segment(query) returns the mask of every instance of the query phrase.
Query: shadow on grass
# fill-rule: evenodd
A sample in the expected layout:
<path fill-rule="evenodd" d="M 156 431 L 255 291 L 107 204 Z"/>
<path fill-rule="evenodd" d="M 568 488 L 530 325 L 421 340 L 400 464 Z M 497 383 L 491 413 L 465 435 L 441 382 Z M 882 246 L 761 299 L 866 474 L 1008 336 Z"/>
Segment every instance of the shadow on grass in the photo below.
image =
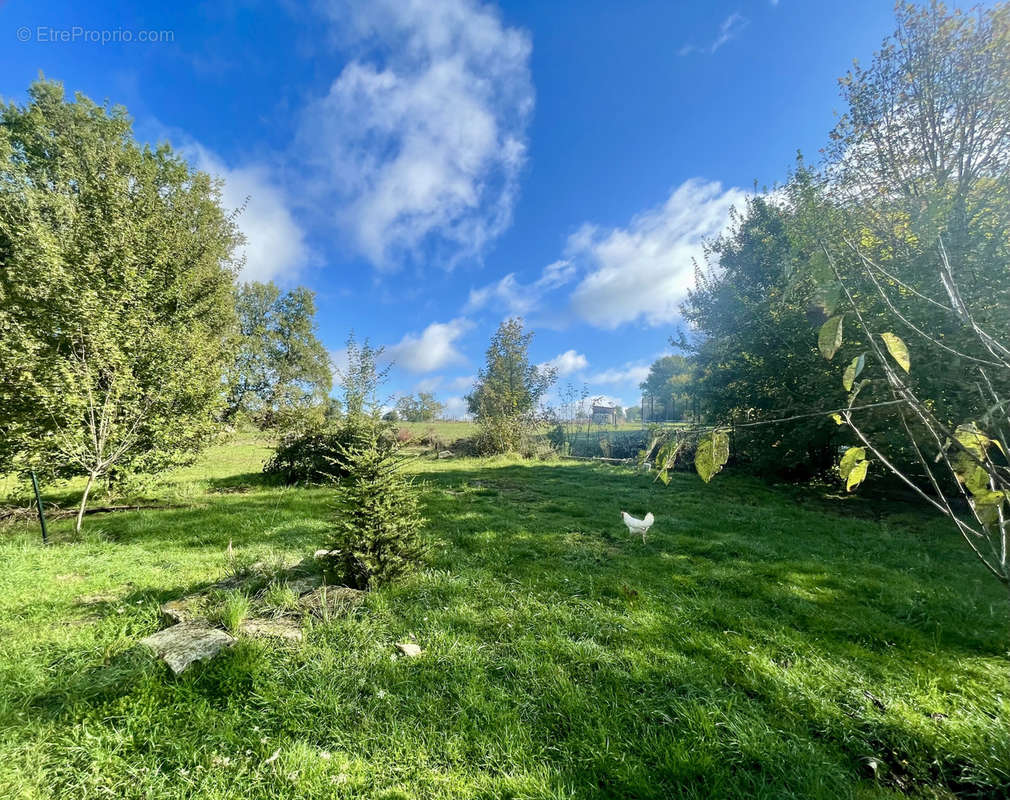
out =
<path fill-rule="evenodd" d="M 433 742 L 451 735 L 463 714 L 488 714 L 470 735 L 476 741 L 512 725 L 543 751 L 539 757 L 575 785 L 618 796 L 673 796 L 691 785 L 699 796 L 759 789 L 768 774 L 801 797 L 813 786 L 843 786 L 864 772 L 868 756 L 890 765 L 892 786 L 940 784 L 980 796 L 1007 788 L 1010 757 L 996 722 L 979 721 L 969 745 L 952 746 L 942 720 L 964 711 L 993 715 L 1000 682 L 984 683 L 977 673 L 996 668 L 1006 654 L 1006 617 L 986 617 L 984 609 L 1006 599 L 947 532 L 924 517 L 878 522 L 850 514 L 829 515 L 755 481 L 732 479 L 707 487 L 692 476 L 676 475 L 667 489 L 643 475 L 612 467 L 558 464 L 497 465 L 468 462 L 424 472 L 424 512 L 434 545 L 429 573 L 382 592 L 383 622 L 390 630 L 419 630 L 431 614 L 452 637 L 456 647 L 415 668 L 423 693 L 397 710 L 396 725 L 426 731 Z M 107 532 L 124 547 L 162 542 L 171 547 L 272 547 L 309 553 L 318 546 L 331 512 L 331 490 L 274 488 L 261 483 L 247 493 L 227 493 L 200 507 L 111 519 Z M 145 660 L 123 654 L 120 660 L 79 673 L 56 665 L 49 680 L 55 688 L 25 698 L 28 707 L 50 714 L 77 715 L 164 680 Z M 266 670 L 251 647 L 193 674 L 197 693 L 218 704 L 243 703 Z M 645 544 L 620 526 L 619 511 L 654 512 L 657 521 Z M 162 601 L 208 587 L 204 584 L 126 596 L 119 603 Z M 185 690 L 153 689 L 165 704 L 185 702 Z M 496 706 L 480 704 L 491 696 L 505 698 Z M 379 719 L 368 719 L 369 730 L 382 731 Z"/>

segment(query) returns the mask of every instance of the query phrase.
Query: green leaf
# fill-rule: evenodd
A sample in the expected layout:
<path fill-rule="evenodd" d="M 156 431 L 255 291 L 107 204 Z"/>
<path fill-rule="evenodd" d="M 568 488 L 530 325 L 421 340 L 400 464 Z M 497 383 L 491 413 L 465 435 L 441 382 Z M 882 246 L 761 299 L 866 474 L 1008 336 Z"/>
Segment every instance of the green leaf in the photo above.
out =
<path fill-rule="evenodd" d="M 814 285 L 815 291 L 815 300 L 828 315 L 833 315 L 841 300 L 842 289 L 825 255 L 821 252 L 815 252 L 810 258 L 808 264 L 810 277 Z"/>
<path fill-rule="evenodd" d="M 839 465 L 839 472 L 843 480 L 848 479 L 853 468 L 860 462 L 865 460 L 866 456 L 866 452 L 864 447 L 851 447 L 846 450 L 841 459 Z"/>
<path fill-rule="evenodd" d="M 843 326 L 842 326 L 844 315 L 837 315 L 826 321 L 821 327 L 818 336 L 818 348 L 825 359 L 831 360 L 842 344 Z"/>
<path fill-rule="evenodd" d="M 891 356 L 903 369 L 907 374 L 910 370 L 910 362 L 908 349 L 902 339 L 893 333 L 888 332 L 880 335 Z"/>
<path fill-rule="evenodd" d="M 696 470 L 703 481 L 707 483 L 721 470 L 728 460 L 729 454 L 729 438 L 726 432 L 715 431 L 699 441 L 695 456 L 695 464 Z"/>
<path fill-rule="evenodd" d="M 992 444 L 992 440 L 976 426 L 974 422 L 960 425 L 955 429 L 955 437 L 960 445 L 966 450 L 980 460 L 984 460 L 988 446 Z"/>
<path fill-rule="evenodd" d="M 849 472 L 846 481 L 846 489 L 850 492 L 862 483 L 866 476 L 869 462 L 864 459 L 855 464 Z"/>
<path fill-rule="evenodd" d="M 851 390 L 856 378 L 860 375 L 865 365 L 865 352 L 852 360 L 846 369 L 843 376 L 843 386 L 847 392 Z"/>

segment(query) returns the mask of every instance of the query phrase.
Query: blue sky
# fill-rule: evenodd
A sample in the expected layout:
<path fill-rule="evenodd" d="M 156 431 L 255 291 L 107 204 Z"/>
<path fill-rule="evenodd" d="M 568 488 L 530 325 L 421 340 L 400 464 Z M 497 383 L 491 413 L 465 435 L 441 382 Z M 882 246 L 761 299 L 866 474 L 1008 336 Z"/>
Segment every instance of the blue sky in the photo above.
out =
<path fill-rule="evenodd" d="M 503 317 L 521 313 L 536 332 L 532 356 L 558 366 L 562 379 L 629 405 L 651 360 L 666 352 L 702 241 L 723 229 L 730 208 L 755 189 L 783 180 L 798 151 L 815 160 L 840 107 L 836 80 L 856 57 L 865 62 L 893 26 L 890 1 L 737 0 L 733 2 L 479 2 L 475 0 L 414 0 L 158 3 L 47 3 L 0 0 L 0 97 L 20 101 L 39 71 L 90 97 L 126 105 L 142 141 L 168 140 L 195 164 L 225 179 L 225 201 L 234 208 L 249 198 L 240 223 L 248 238 L 245 277 L 312 287 L 318 294 L 320 335 L 337 360 L 349 329 L 385 347 L 394 360 L 389 393 L 432 390 L 457 413 L 492 333 Z"/>

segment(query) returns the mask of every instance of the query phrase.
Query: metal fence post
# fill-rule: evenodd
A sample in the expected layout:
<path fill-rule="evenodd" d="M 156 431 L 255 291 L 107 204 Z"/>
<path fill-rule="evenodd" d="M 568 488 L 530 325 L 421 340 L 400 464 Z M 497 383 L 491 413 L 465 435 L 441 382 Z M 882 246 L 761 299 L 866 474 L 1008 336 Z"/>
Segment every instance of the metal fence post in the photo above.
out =
<path fill-rule="evenodd" d="M 47 530 L 42 501 L 39 489 L 37 478 L 33 469 L 31 475 L 32 482 L 37 505 L 38 512 L 42 535 L 42 540 L 44 545 L 48 544 L 48 539 Z"/>

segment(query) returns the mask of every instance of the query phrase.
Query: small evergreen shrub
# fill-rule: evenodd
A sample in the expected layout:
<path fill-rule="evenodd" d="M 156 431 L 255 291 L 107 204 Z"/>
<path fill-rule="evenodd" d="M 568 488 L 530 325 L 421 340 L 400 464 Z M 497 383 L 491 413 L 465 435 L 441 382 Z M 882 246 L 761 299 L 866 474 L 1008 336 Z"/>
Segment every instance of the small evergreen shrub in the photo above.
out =
<path fill-rule="evenodd" d="M 397 444 L 384 442 L 380 434 L 376 431 L 371 437 L 341 449 L 339 460 L 343 476 L 338 487 L 338 521 L 326 548 L 335 552 L 328 559 L 329 571 L 337 581 L 356 589 L 369 589 L 395 580 L 415 567 L 423 558 L 427 549 L 419 531 L 423 521 L 418 510 L 418 490 L 410 479 L 402 473 L 403 462 Z"/>

